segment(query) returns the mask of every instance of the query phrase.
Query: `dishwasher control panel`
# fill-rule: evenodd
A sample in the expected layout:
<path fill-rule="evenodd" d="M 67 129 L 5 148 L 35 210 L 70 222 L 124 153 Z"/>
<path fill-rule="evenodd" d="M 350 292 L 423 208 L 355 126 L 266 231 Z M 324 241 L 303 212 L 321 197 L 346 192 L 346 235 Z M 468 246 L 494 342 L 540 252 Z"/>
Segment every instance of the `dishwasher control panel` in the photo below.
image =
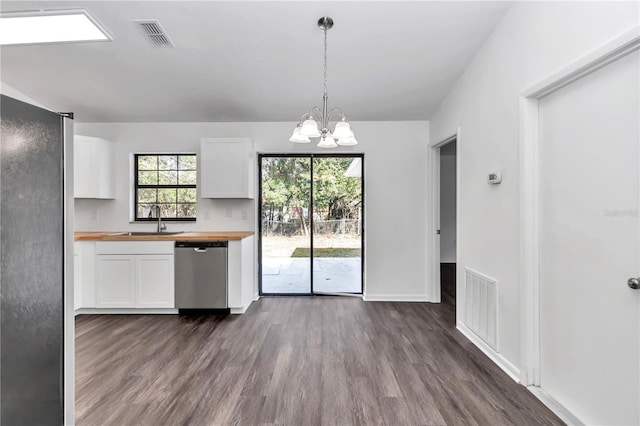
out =
<path fill-rule="evenodd" d="M 226 241 L 176 241 L 175 246 L 177 248 L 224 248 L 228 247 L 228 242 Z"/>

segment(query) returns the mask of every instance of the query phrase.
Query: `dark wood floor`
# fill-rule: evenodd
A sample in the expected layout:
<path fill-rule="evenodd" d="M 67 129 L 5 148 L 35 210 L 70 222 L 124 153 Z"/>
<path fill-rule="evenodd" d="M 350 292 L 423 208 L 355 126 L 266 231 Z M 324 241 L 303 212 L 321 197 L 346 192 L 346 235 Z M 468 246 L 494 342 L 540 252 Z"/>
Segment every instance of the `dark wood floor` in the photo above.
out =
<path fill-rule="evenodd" d="M 456 263 L 440 263 L 441 283 L 441 293 L 446 293 L 454 299 L 451 300 L 455 300 L 456 294 Z"/>
<path fill-rule="evenodd" d="M 523 387 L 514 382 L 455 330 L 453 304 L 364 302 L 355 298 L 264 298 L 254 304 L 245 315 L 222 318 L 163 316 L 79 316 L 76 321 L 77 345 L 77 425 L 267 425 L 353 425 L 357 424 L 418 425 L 449 424 L 506 425 L 563 424 L 560 420 Z"/>

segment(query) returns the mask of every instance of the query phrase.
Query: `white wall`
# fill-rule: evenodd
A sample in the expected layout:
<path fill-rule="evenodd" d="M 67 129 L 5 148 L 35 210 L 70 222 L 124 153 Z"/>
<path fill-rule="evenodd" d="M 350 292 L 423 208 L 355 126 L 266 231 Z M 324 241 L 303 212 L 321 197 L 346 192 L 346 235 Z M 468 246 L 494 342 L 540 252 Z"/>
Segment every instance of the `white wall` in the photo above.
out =
<path fill-rule="evenodd" d="M 441 232 L 440 237 L 440 263 L 456 263 L 456 159 L 455 142 L 451 142 L 445 146 L 440 148 L 440 228 Z"/>
<path fill-rule="evenodd" d="M 518 98 L 520 92 L 567 64 L 639 23 L 639 2 L 523 2 L 514 4 L 463 74 L 450 93 L 431 118 L 431 141 L 444 140 L 461 128 L 459 151 L 461 189 L 459 209 L 461 213 L 459 225 L 460 268 L 469 267 L 499 280 L 499 350 L 504 357 L 516 366 L 520 365 L 519 270 L 518 116 Z M 486 174 L 493 170 L 502 170 L 503 182 L 499 185 L 487 185 Z"/>
<path fill-rule="evenodd" d="M 40 103 L 31 98 L 27 96 L 23 93 L 9 85 L 3 82 L 0 82 L 0 93 L 4 95 L 24 102 L 33 105 L 46 109 L 51 110 Z"/>
<path fill-rule="evenodd" d="M 428 121 L 414 122 L 353 122 L 352 126 L 360 143 L 357 147 L 336 149 L 330 152 L 361 152 L 365 154 L 365 294 L 368 299 L 426 300 L 427 291 L 425 263 L 426 249 L 424 244 L 426 203 L 424 164 L 429 131 Z M 200 137 L 250 137 L 254 142 L 257 153 L 325 152 L 314 145 L 292 144 L 288 139 L 295 123 L 76 123 L 75 134 L 99 137 L 114 141 L 116 149 L 116 200 L 76 200 L 76 231 L 110 231 L 152 229 L 152 224 L 129 224 L 130 206 L 130 154 L 136 152 L 199 152 Z M 169 230 L 256 230 L 256 200 L 211 200 L 198 198 L 198 218 L 196 223 L 168 223 Z M 243 210 L 248 211 L 247 220 L 242 219 Z M 225 216 L 229 207 L 232 211 L 232 217 Z M 208 210 L 210 220 L 204 219 Z"/>

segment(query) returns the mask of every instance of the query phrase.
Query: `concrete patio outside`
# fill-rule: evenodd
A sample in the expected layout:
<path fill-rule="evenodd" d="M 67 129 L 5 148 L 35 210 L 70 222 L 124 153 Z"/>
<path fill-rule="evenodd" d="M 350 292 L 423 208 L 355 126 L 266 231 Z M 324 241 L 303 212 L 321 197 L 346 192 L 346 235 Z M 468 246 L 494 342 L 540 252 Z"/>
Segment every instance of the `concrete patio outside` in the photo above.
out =
<path fill-rule="evenodd" d="M 310 294 L 311 270 L 310 259 L 308 250 L 310 243 L 309 236 L 297 235 L 286 236 L 280 235 L 269 235 L 262 238 L 262 292 L 266 294 Z M 359 255 L 362 243 L 360 234 L 315 234 L 314 239 L 314 272 L 314 292 L 357 293 L 362 293 L 362 261 Z M 334 256 L 344 256 L 345 249 L 351 250 L 358 255 L 351 257 L 325 257 L 327 252 L 343 253 Z M 306 250 L 305 257 L 295 257 Z M 326 253 L 322 255 L 316 255 L 320 252 Z"/>
<path fill-rule="evenodd" d="M 311 273 L 310 258 L 301 258 L 283 257 L 267 258 L 263 257 L 262 262 L 262 293 L 280 294 L 299 293 L 306 294 L 310 293 L 310 277 Z M 314 258 L 314 292 L 362 293 L 361 283 L 362 279 L 361 268 L 361 258 Z"/>

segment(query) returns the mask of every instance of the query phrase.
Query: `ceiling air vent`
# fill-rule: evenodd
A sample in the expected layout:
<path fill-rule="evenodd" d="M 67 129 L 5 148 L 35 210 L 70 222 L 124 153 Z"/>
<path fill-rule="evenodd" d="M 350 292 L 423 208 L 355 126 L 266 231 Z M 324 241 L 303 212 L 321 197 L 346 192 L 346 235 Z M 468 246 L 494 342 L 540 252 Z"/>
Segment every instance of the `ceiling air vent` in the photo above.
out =
<path fill-rule="evenodd" d="M 135 20 L 133 21 L 150 43 L 152 47 L 163 48 L 170 48 L 174 47 L 172 42 L 162 28 L 157 20 L 149 19 L 147 20 Z"/>

